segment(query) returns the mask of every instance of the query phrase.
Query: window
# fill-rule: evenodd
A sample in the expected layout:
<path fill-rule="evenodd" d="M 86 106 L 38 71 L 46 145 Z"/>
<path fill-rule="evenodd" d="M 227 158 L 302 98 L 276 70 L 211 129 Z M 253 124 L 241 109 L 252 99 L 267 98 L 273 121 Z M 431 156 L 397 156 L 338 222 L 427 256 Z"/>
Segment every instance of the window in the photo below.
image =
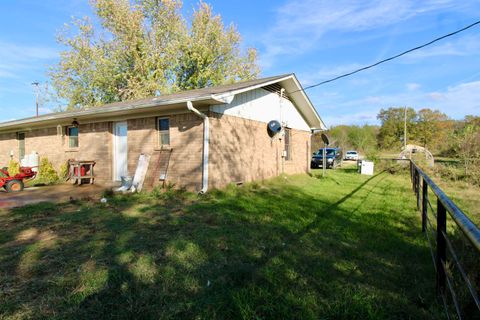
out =
<path fill-rule="evenodd" d="M 335 149 L 330 148 L 326 148 L 325 151 L 326 156 L 330 156 L 335 155 Z M 323 156 L 323 148 L 320 149 L 316 152 L 314 153 L 317 155 Z"/>
<path fill-rule="evenodd" d="M 287 128 L 285 128 L 284 143 L 285 143 L 284 150 L 285 156 L 285 160 L 291 160 L 291 130 Z"/>
<path fill-rule="evenodd" d="M 161 146 L 166 145 L 170 145 L 170 134 L 169 130 L 170 126 L 169 122 L 169 118 L 159 118 L 158 121 L 159 142 L 160 147 Z"/>
<path fill-rule="evenodd" d="M 79 144 L 79 132 L 78 127 L 68 127 L 67 129 L 67 133 L 69 144 L 69 148 L 78 148 Z"/>
<path fill-rule="evenodd" d="M 19 151 L 19 160 L 21 160 L 24 158 L 25 154 L 25 133 L 18 133 L 17 135 Z"/>

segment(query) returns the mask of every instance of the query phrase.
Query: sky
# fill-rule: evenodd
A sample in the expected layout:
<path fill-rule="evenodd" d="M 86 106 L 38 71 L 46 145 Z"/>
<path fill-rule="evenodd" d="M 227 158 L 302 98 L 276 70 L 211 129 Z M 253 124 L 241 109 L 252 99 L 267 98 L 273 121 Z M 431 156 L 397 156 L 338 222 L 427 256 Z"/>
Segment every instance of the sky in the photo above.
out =
<path fill-rule="evenodd" d="M 480 19 L 480 1 L 436 0 L 279 0 L 275 1 L 265 0 L 209 0 L 214 12 L 221 15 L 225 24 L 233 23 L 242 35 L 244 47 L 257 47 L 262 77 L 294 72 L 304 87 L 326 80 L 404 51 L 461 28 Z M 480 115 L 480 25 L 433 45 L 377 67 L 306 91 L 327 126 L 343 124 L 378 124 L 376 117 L 380 109 L 395 106 L 408 106 L 419 110 L 423 108 L 438 109 L 454 119 L 461 119 L 466 115 Z M 32 116 L 35 112 L 35 96 L 31 82 L 39 81 L 43 89 L 48 83 L 48 70 L 59 61 L 60 52 L 66 49 L 56 43 L 56 36 L 72 18 L 93 15 L 87 0 L 18 0 L 14 1 L 0 0 L 0 122 Z M 185 0 L 183 10 L 186 17 L 190 16 L 199 1 Z M 52 105 L 46 103 L 39 108 L 41 113 L 51 113 Z"/>

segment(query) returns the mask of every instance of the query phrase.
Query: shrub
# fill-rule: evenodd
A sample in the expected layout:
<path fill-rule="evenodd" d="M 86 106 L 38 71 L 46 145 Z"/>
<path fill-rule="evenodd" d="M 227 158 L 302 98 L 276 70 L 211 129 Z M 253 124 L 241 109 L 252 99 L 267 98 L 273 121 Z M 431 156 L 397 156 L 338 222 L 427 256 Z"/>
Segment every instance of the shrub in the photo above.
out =
<path fill-rule="evenodd" d="M 378 149 L 372 147 L 365 149 L 365 154 L 366 160 L 368 160 L 372 161 L 377 164 L 379 161 L 380 160 L 379 153 Z"/>
<path fill-rule="evenodd" d="M 9 161 L 8 168 L 8 172 L 10 176 L 13 176 L 19 173 L 20 171 L 20 166 L 19 162 L 16 161 L 12 159 Z"/>
<path fill-rule="evenodd" d="M 69 165 L 68 161 L 66 162 L 65 162 L 61 165 L 59 173 L 59 179 L 63 180 L 64 181 L 68 178 L 69 170 Z"/>
<path fill-rule="evenodd" d="M 472 161 L 472 166 L 470 169 L 469 174 L 468 176 L 471 183 L 475 185 L 480 186 L 480 161 L 477 159 L 476 159 Z"/>
<path fill-rule="evenodd" d="M 52 164 L 46 157 L 42 157 L 40 161 L 39 169 L 39 173 L 38 174 L 35 182 L 38 183 L 45 184 L 49 185 L 58 182 L 59 178 L 57 173 Z"/>
<path fill-rule="evenodd" d="M 451 165 L 435 164 L 433 171 L 435 175 L 439 177 L 444 180 L 457 181 L 461 180 L 463 175 L 461 169 Z"/>

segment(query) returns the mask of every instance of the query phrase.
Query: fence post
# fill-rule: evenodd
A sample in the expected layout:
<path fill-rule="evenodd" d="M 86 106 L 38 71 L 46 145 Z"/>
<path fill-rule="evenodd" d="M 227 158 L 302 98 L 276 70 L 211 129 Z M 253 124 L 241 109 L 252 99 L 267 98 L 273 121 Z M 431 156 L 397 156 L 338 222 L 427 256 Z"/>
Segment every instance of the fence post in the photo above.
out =
<path fill-rule="evenodd" d="M 421 181 L 419 172 L 417 170 L 416 173 L 416 189 L 417 205 L 417 209 L 420 210 L 420 185 Z"/>
<path fill-rule="evenodd" d="M 415 182 L 416 176 L 416 168 L 412 163 L 413 171 L 412 170 L 413 177 L 412 181 L 413 183 L 413 190 L 415 193 L 416 184 L 416 180 Z"/>
<path fill-rule="evenodd" d="M 437 232 L 436 236 L 437 244 L 436 260 L 437 268 L 437 289 L 443 293 L 445 289 L 446 281 L 445 265 L 446 259 L 446 240 L 442 232 L 446 233 L 446 210 L 441 201 L 437 197 Z"/>
<path fill-rule="evenodd" d="M 414 192 L 416 192 L 416 169 L 417 168 L 413 167 L 413 171 L 412 175 L 413 175 L 412 183 L 413 183 L 412 187 Z"/>
<path fill-rule="evenodd" d="M 413 165 L 412 163 L 412 188 L 415 193 L 416 182 L 415 180 L 416 178 L 416 169 Z"/>
<path fill-rule="evenodd" d="M 427 227 L 427 221 L 428 207 L 428 185 L 425 180 L 426 179 L 422 179 L 422 232 L 425 232 Z"/>
<path fill-rule="evenodd" d="M 413 164 L 410 160 L 409 165 L 410 163 L 410 174 L 412 186 L 412 190 L 414 185 L 413 169 Z"/>

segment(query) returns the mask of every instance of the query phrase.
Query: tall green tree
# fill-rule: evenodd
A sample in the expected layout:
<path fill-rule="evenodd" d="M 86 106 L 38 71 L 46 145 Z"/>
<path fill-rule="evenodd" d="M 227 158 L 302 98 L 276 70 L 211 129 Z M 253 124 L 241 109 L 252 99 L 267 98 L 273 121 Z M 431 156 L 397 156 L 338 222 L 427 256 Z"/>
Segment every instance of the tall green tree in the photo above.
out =
<path fill-rule="evenodd" d="M 338 125 L 329 129 L 327 133 L 330 139 L 331 140 L 332 140 L 331 144 L 335 146 L 341 147 L 342 149 L 346 149 L 351 147 L 351 144 L 349 140 L 348 134 L 350 127 L 351 126 L 345 125 Z"/>
<path fill-rule="evenodd" d="M 253 49 L 248 49 L 245 55 L 241 55 L 240 42 L 241 40 L 240 35 L 232 24 L 226 29 L 219 15 L 214 15 L 211 8 L 208 4 L 201 2 L 199 9 L 194 12 L 191 27 L 185 39 L 180 45 L 181 51 L 178 67 L 176 69 L 176 78 L 178 87 L 183 90 L 198 88 L 225 83 L 231 83 L 241 79 L 251 79 L 254 75 L 258 74 L 258 69 L 256 65 L 256 51 Z"/>
<path fill-rule="evenodd" d="M 376 149 L 377 145 L 376 141 L 377 127 L 370 125 L 365 125 L 361 126 L 352 126 L 348 133 L 349 140 L 352 146 L 356 149 L 365 152 L 369 151 L 373 149 Z"/>
<path fill-rule="evenodd" d="M 354 149 L 365 153 L 377 147 L 377 141 L 376 139 L 378 128 L 377 126 L 367 125 L 360 126 L 354 125 L 339 125 L 335 126 L 328 130 L 328 134 L 332 141 L 332 145 L 340 147 L 345 150 Z"/>
<path fill-rule="evenodd" d="M 234 26 L 225 27 L 219 15 L 214 15 L 211 8 L 208 4 L 201 2 L 188 23 L 181 13 L 182 2 L 178 0 L 92 0 L 91 4 L 96 18 L 101 24 L 94 24 L 90 18 L 77 19 L 58 37 L 58 41 L 67 48 L 61 53 L 60 63 L 51 69 L 50 76 L 59 98 L 67 100 L 69 109 L 102 105 L 107 103 L 171 93 L 181 90 L 216 85 L 255 78 L 259 72 L 256 62 L 256 53 L 255 49 L 241 50 L 241 38 Z"/>
<path fill-rule="evenodd" d="M 480 184 L 480 167 L 477 165 L 480 161 L 480 117 L 472 116 L 466 116 L 462 126 L 457 129 L 454 134 L 454 140 L 456 156 L 462 160 L 466 176 L 471 176 L 475 182 L 475 183 Z"/>
<path fill-rule="evenodd" d="M 381 124 L 378 136 L 378 143 L 381 148 L 388 149 L 394 148 L 398 149 L 402 146 L 404 137 L 405 108 L 401 107 L 393 107 L 386 109 L 381 109 L 377 117 Z M 406 124 L 407 122 L 407 142 L 410 142 L 415 139 L 416 129 L 415 127 L 417 118 L 417 114 L 415 110 L 409 107 L 407 110 Z"/>
<path fill-rule="evenodd" d="M 417 118 L 417 122 L 416 129 L 417 137 L 419 141 L 423 146 L 423 147 L 432 149 L 433 146 L 439 142 L 436 138 L 439 134 L 442 128 L 441 123 L 448 120 L 448 116 L 438 110 L 433 110 L 425 108 L 418 111 Z"/>

